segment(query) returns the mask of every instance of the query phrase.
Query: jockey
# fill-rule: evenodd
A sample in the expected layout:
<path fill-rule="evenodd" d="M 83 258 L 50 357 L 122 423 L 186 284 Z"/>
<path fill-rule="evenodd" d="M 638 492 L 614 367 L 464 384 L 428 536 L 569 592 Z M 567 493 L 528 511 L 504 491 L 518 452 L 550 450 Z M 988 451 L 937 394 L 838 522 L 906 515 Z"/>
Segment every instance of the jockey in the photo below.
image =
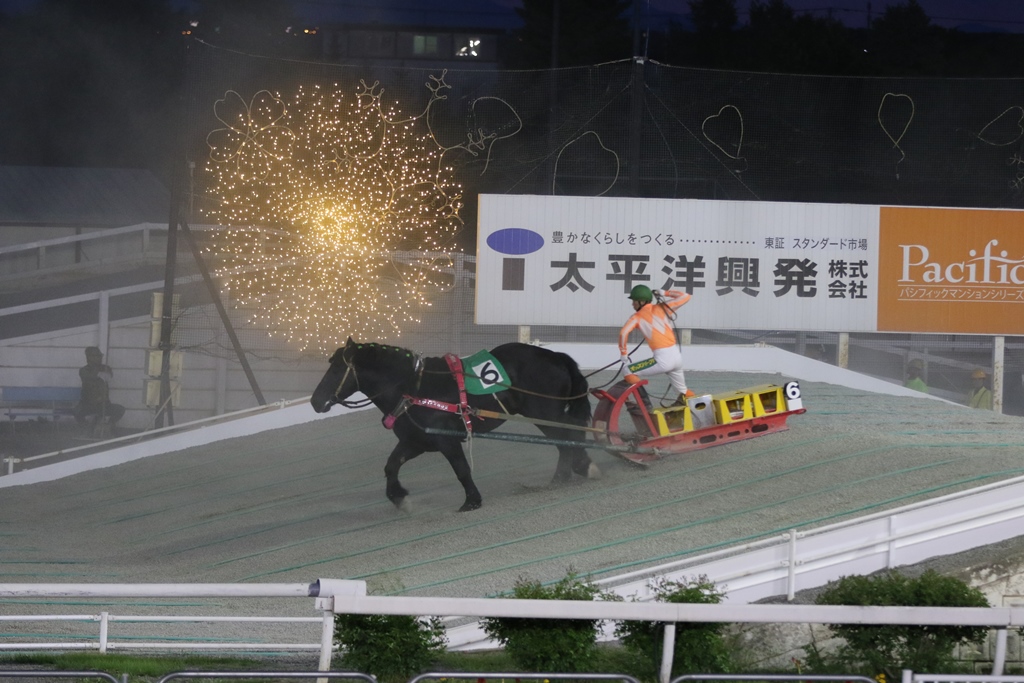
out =
<path fill-rule="evenodd" d="M 682 359 L 673 328 L 674 311 L 692 299 L 689 293 L 671 290 L 662 293 L 643 285 L 634 286 L 629 295 L 635 312 L 620 330 L 619 346 L 622 363 L 627 372 L 625 378 L 627 382 L 636 383 L 640 375 L 667 374 L 672 385 L 681 394 L 677 403 L 685 403 L 685 398 L 695 394 L 687 388 L 682 367 Z M 627 352 L 629 333 L 635 329 L 641 331 L 653 353 L 653 359 L 631 365 Z M 656 295 L 659 302 L 652 303 Z"/>

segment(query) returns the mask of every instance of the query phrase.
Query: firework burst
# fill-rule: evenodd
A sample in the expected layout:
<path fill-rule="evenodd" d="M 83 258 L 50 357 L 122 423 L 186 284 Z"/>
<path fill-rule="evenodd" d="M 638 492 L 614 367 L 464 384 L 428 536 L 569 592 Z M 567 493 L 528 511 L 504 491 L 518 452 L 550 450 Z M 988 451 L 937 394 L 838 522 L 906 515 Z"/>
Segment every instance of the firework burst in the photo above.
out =
<path fill-rule="evenodd" d="M 218 265 L 217 271 L 233 302 L 274 333 L 283 335 L 301 348 L 335 349 L 349 334 L 364 339 L 397 337 L 429 304 L 426 293 L 437 279 L 454 235 L 460 228 L 461 191 L 450 168 L 443 165 L 441 150 L 418 117 L 403 118 L 395 107 L 384 108 L 379 87 L 362 84 L 358 91 L 348 94 L 336 85 L 303 87 L 289 100 L 263 90 L 248 101 L 231 91 L 215 104 L 215 113 L 222 126 L 206 136 L 210 152 L 206 167 L 209 220 L 226 227 L 218 233 L 209 249 Z"/>

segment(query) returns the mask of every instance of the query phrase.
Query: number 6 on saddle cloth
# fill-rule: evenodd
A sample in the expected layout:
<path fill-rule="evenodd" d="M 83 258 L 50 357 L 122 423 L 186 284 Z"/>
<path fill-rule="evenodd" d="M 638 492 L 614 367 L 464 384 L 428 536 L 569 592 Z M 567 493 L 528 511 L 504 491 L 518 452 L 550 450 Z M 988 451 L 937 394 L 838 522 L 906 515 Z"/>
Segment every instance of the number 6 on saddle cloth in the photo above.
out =
<path fill-rule="evenodd" d="M 383 418 L 382 423 L 388 430 L 392 429 L 397 418 L 408 409 L 411 404 L 459 414 L 462 416 L 468 436 L 472 431 L 467 395 L 483 395 L 494 394 L 508 389 L 511 385 L 507 374 L 500 362 L 488 350 L 482 350 L 469 357 L 460 359 L 453 354 L 445 354 L 445 359 L 457 383 L 459 391 L 459 404 L 448 403 L 429 398 L 405 396 L 395 409 Z"/>

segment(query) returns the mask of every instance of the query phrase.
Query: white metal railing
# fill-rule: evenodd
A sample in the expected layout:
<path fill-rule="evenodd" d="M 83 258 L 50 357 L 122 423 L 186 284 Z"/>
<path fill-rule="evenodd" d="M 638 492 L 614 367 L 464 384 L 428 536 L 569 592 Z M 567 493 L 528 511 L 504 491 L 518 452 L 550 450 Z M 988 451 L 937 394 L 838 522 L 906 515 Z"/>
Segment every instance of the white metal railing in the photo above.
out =
<path fill-rule="evenodd" d="M 93 292 L 56 299 L 24 304 L 0 309 L 0 317 L 41 310 L 79 303 L 98 300 L 111 297 L 149 291 L 160 291 L 164 286 L 163 280 Z M 175 285 L 186 284 L 201 279 L 200 275 L 178 277 L 175 281 Z"/>
<path fill-rule="evenodd" d="M 354 671 L 291 672 L 273 671 L 202 672 L 197 671 L 185 671 L 168 674 L 159 679 L 156 683 L 166 683 L 173 680 L 182 679 L 212 679 L 216 680 L 259 679 L 299 679 L 316 677 L 319 683 L 325 682 L 329 679 L 356 679 L 368 683 L 377 683 L 376 678 L 371 675 Z"/>
<path fill-rule="evenodd" d="M 10 255 L 28 251 L 37 251 L 37 268 L 42 269 L 45 262 L 45 253 L 47 248 L 102 239 L 108 239 L 134 233 L 141 233 L 141 247 L 142 253 L 148 251 L 150 242 L 150 233 L 155 230 L 167 232 L 167 226 L 149 223 L 144 223 L 131 226 L 116 228 L 93 229 L 89 232 L 85 233 L 0 247 L 0 258 Z"/>
<path fill-rule="evenodd" d="M 42 678 L 47 679 L 51 678 L 64 679 L 100 679 L 112 683 L 128 683 L 128 674 L 122 674 L 121 680 L 108 673 L 100 671 L 67 671 L 31 670 L 15 670 L 5 669 L 0 671 L 0 677 L 5 678 Z"/>
<path fill-rule="evenodd" d="M 66 622 L 95 623 L 99 625 L 96 641 L 46 642 L 7 644 L 0 642 L 0 650 L 95 650 L 102 654 L 112 650 L 179 650 L 278 651 L 322 651 L 322 643 L 243 643 L 239 642 L 225 643 L 174 642 L 152 641 L 120 641 L 110 638 L 110 627 L 112 623 L 159 623 L 164 624 L 190 622 L 195 623 L 231 623 L 322 624 L 330 615 L 322 617 L 268 617 L 234 616 L 160 616 L 116 615 L 104 611 L 97 614 L 40 615 L 0 616 L 0 622 Z"/>
<path fill-rule="evenodd" d="M 855 675 L 775 674 L 685 674 L 672 679 L 671 683 L 682 683 L 690 681 L 729 681 L 774 682 L 789 681 L 794 683 L 830 681 L 856 683 L 879 683 L 876 679 Z"/>
<path fill-rule="evenodd" d="M 265 598 L 315 598 L 315 607 L 322 612 L 320 617 L 161 616 L 115 616 L 105 611 L 95 615 L 70 614 L 66 615 L 0 615 L 0 622 L 96 622 L 99 626 L 95 642 L 53 642 L 52 638 L 37 637 L 34 641 L 0 642 L 0 651 L 47 650 L 97 650 L 103 654 L 110 649 L 186 650 L 320 651 L 320 671 L 329 669 L 333 649 L 334 620 L 329 601 L 339 595 L 365 595 L 366 585 L 364 581 L 321 579 L 311 583 L 226 584 L 221 583 L 171 584 L 0 584 L 0 605 L 5 598 L 120 598 L 124 597 Z M 320 643 L 278 643 L 224 642 L 217 643 L 174 641 L 125 642 L 111 640 L 109 634 L 110 623 L 123 622 L 175 623 L 190 622 L 221 623 L 321 623 Z"/>
<path fill-rule="evenodd" d="M 88 444 L 22 458 L 6 457 L 1 460 L 5 467 L 0 470 L 0 475 L 14 473 L 16 464 L 28 463 L 85 451 L 93 452 L 98 448 L 105 448 L 117 445 L 134 443 L 156 436 L 166 436 L 190 431 L 215 424 L 248 417 L 257 414 L 270 412 L 309 402 L 310 396 L 294 399 L 282 400 L 269 404 L 247 408 L 219 415 L 202 418 L 179 424 L 167 426 L 111 439 L 98 443 Z"/>
<path fill-rule="evenodd" d="M 376 678 L 369 674 L 353 671 L 327 671 L 305 672 L 264 670 L 246 671 L 200 671 L 190 670 L 170 673 L 159 679 L 156 683 L 166 683 L 173 680 L 185 679 L 246 680 L 272 679 L 277 680 L 316 678 L 319 683 L 339 679 L 354 679 L 368 683 L 378 683 Z M 98 678 L 111 683 L 128 683 L 128 674 L 122 674 L 120 680 L 108 673 L 100 671 L 65 671 L 0 669 L 0 681 L 8 678 L 81 679 L 89 680 Z M 496 675 L 484 672 L 475 676 L 479 678 L 492 678 Z M 628 683 L 640 683 L 631 677 L 617 676 Z M 577 675 L 578 678 L 587 679 L 588 675 Z M 441 679 L 446 676 L 453 677 L 449 674 L 440 674 Z M 519 677 L 534 677 L 529 675 Z"/>
<path fill-rule="evenodd" d="M 675 643 L 675 623 L 709 623 L 882 624 L 982 626 L 997 629 L 997 643 L 992 672 L 1000 675 L 1005 663 L 1007 630 L 1024 625 L 1024 607 L 980 608 L 930 607 L 898 607 L 803 605 L 752 605 L 634 602 L 577 601 L 470 598 L 351 596 L 338 595 L 321 601 L 330 604 L 335 613 L 370 614 L 391 614 L 549 619 L 579 619 L 621 621 L 653 621 L 665 623 L 660 679 L 662 683 L 669 682 Z"/>
<path fill-rule="evenodd" d="M 911 670 L 903 670 L 901 679 L 902 683 L 1024 683 L 1024 676 L 1018 675 L 984 675 L 962 674 L 936 674 L 918 673 Z"/>
<path fill-rule="evenodd" d="M 448 679 L 459 680 L 482 681 L 486 679 L 511 679 L 515 681 L 524 680 L 538 680 L 547 683 L 551 680 L 560 680 L 575 681 L 579 680 L 592 681 L 622 681 L 626 683 L 641 683 L 638 679 L 633 676 L 619 673 L 587 673 L 583 672 L 573 673 L 537 672 L 524 673 L 508 672 L 428 672 L 419 674 L 410 679 L 407 683 L 421 683 L 428 680 L 437 680 L 444 681 Z M 865 683 L 877 683 L 869 681 Z"/>
<path fill-rule="evenodd" d="M 333 614 L 352 614 L 551 619 L 580 619 L 606 621 L 654 621 L 666 624 L 660 678 L 661 683 L 669 682 L 675 642 L 675 623 L 820 624 L 887 624 L 976 626 L 996 629 L 998 635 L 993 674 L 1001 675 L 1005 661 L 1007 629 L 1024 626 L 1024 607 L 969 608 L 965 607 L 901 607 L 798 605 L 755 605 L 512 599 L 388 596 L 367 596 L 364 582 L 321 579 L 311 584 L 0 584 L 0 599 L 15 597 L 212 597 L 298 597 L 316 597 L 316 608 L 323 612 L 320 671 L 328 671 L 333 647 Z M 176 649 L 200 649 L 212 647 L 205 643 L 175 643 Z M 0 647 L 7 650 L 31 649 L 31 643 L 2 643 Z M 5 621 L 30 620 L 34 617 L 7 615 Z M 230 647 L 252 647 L 249 643 L 232 643 Z M 48 643 L 49 649 L 60 649 L 60 644 Z M 74 649 L 82 649 L 82 643 L 72 643 Z M 154 644 L 137 644 L 143 648 Z M 265 649 L 276 645 L 261 645 Z"/>

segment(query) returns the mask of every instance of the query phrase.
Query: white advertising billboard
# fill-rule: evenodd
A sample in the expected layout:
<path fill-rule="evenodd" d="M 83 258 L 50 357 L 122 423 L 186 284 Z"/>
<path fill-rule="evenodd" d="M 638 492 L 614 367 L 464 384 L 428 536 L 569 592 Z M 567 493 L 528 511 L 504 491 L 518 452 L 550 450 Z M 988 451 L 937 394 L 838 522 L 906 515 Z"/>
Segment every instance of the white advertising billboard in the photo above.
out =
<path fill-rule="evenodd" d="M 680 328 L 875 331 L 877 323 L 879 226 L 879 206 L 763 202 L 503 195 L 481 195 L 479 203 L 476 320 L 477 324 L 620 326 L 633 312 L 626 295 L 635 284 L 690 292 L 693 299 L 678 311 Z"/>

